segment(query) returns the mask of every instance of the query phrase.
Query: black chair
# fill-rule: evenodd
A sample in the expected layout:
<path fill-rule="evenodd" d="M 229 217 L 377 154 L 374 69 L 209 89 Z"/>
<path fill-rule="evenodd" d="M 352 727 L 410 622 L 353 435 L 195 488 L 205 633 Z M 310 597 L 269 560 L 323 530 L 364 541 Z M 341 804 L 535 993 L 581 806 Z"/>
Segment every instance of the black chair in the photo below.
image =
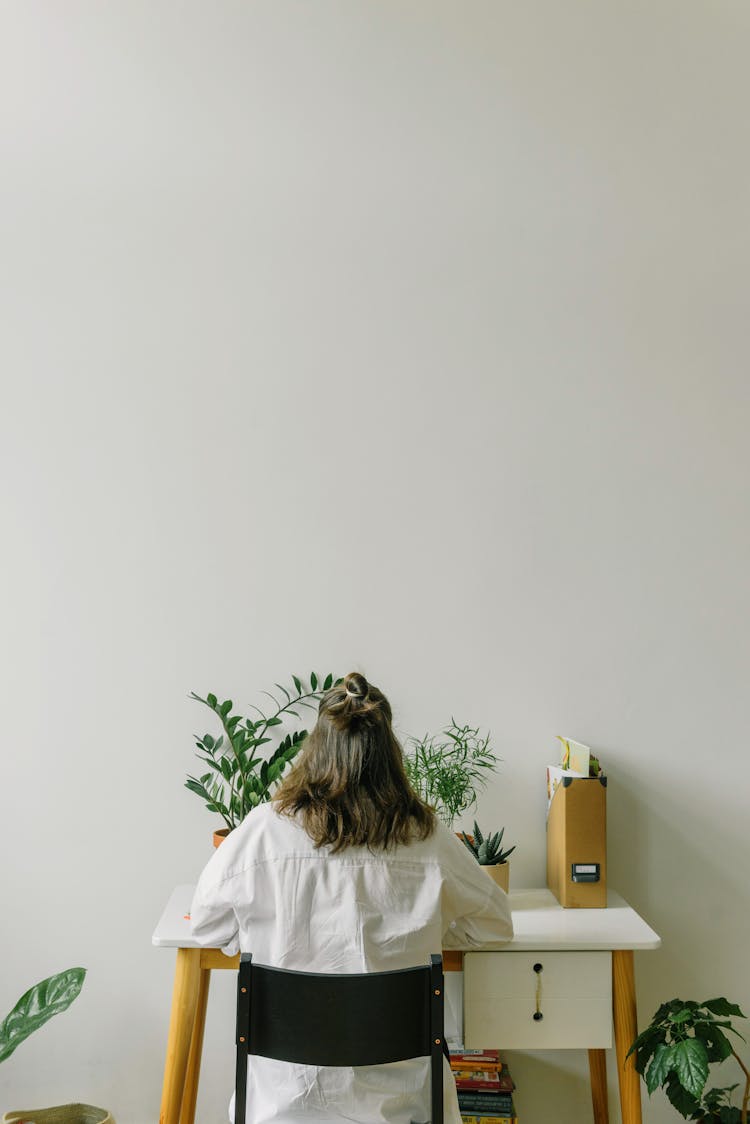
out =
<path fill-rule="evenodd" d="M 442 956 L 432 954 L 430 966 L 365 974 L 325 974 L 300 972 L 254 964 L 250 953 L 242 955 L 238 979 L 236 1040 L 237 1046 L 235 1124 L 245 1124 L 248 1054 L 303 1064 L 323 1066 L 355 1066 L 380 1064 L 426 1056 L 431 1057 L 431 1124 L 443 1124 L 443 1070 L 444 1036 Z"/>

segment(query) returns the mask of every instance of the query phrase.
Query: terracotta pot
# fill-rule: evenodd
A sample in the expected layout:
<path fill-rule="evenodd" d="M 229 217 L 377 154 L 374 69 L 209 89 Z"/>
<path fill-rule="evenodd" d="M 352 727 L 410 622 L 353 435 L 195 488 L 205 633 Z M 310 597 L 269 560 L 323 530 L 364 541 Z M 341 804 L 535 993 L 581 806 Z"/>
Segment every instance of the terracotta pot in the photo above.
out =
<path fill-rule="evenodd" d="M 509 864 L 507 861 L 501 864 L 485 866 L 482 869 L 504 890 L 508 893 L 509 885 Z"/>
<path fill-rule="evenodd" d="M 215 849 L 225 840 L 232 830 L 231 828 L 226 827 L 213 832 L 213 845 Z"/>

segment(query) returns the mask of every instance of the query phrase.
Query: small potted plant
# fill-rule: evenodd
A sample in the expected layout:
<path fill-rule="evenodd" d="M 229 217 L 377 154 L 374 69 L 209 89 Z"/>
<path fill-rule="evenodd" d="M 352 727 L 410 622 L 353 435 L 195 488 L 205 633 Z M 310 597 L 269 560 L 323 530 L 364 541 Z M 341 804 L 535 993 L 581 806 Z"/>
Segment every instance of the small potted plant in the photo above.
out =
<path fill-rule="evenodd" d="M 642 1075 L 650 1096 L 656 1088 L 662 1088 L 673 1106 L 683 1118 L 708 1124 L 747 1124 L 750 1098 L 750 1072 L 738 1055 L 727 1035 L 727 1031 L 742 1037 L 731 1022 L 731 1018 L 746 1018 L 739 1007 L 722 997 L 700 1003 L 675 999 L 661 1005 L 648 1026 L 631 1045 L 628 1055 L 635 1054 L 635 1069 Z M 745 1076 L 741 1107 L 732 1104 L 732 1093 L 739 1086 L 735 1084 L 706 1090 L 710 1065 L 724 1061 L 733 1056 Z"/>
<path fill-rule="evenodd" d="M 459 726 L 453 718 L 440 734 L 407 739 L 404 763 L 407 775 L 414 789 L 425 802 L 432 806 L 439 818 L 451 828 L 456 818 L 476 804 L 477 794 L 486 784 L 488 775 L 497 768 L 499 761 L 490 746 L 490 734 L 482 735 L 479 729 L 468 725 Z"/>
<path fill-rule="evenodd" d="M 296 757 L 307 734 L 305 728 L 284 732 L 283 726 L 290 718 L 301 719 L 297 708 L 306 707 L 317 710 L 316 702 L 325 691 L 340 681 L 331 674 L 320 680 L 314 671 L 309 678 L 309 686 L 295 675 L 288 688 L 279 683 L 275 685 L 281 698 L 266 691 L 274 706 L 268 713 L 255 706 L 250 707 L 258 717 L 247 718 L 233 712 L 232 699 L 221 701 L 211 692 L 204 698 L 192 692 L 190 697 L 204 705 L 217 716 L 223 732 L 217 737 L 209 733 L 195 738 L 197 755 L 209 770 L 199 776 L 188 776 L 184 786 L 203 799 L 208 810 L 221 816 L 225 826 L 214 832 L 214 846 L 218 846 L 254 807 L 270 800 L 273 790 L 289 763 Z"/>
<path fill-rule="evenodd" d="M 80 993 L 86 973 L 85 969 L 78 967 L 63 971 L 40 982 L 26 992 L 18 1001 L 13 1009 L 0 1024 L 0 1062 L 5 1061 L 22 1042 L 54 1016 L 66 1010 Z M 112 1124 L 112 1118 L 107 1110 L 84 1104 L 69 1104 L 44 1109 L 7 1112 L 2 1119 L 4 1124 L 99 1124 Z"/>
<path fill-rule="evenodd" d="M 483 834 L 475 820 L 473 828 L 473 837 L 463 833 L 459 833 L 459 837 L 478 862 L 501 888 L 507 892 L 509 888 L 509 869 L 508 858 L 515 849 L 515 845 L 506 850 L 501 846 L 505 828 L 501 828 L 499 832 Z"/>

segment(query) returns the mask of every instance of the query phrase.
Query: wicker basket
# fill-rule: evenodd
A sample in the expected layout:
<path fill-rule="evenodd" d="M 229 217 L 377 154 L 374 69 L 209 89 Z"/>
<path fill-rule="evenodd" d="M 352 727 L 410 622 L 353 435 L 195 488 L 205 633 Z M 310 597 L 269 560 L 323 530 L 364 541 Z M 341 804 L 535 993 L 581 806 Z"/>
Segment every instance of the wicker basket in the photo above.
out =
<path fill-rule="evenodd" d="M 21 1124 L 26 1121 L 30 1124 L 115 1124 L 108 1110 L 85 1104 L 67 1104 L 58 1106 L 34 1110 L 15 1111 L 6 1113 L 2 1118 L 2 1124 Z"/>

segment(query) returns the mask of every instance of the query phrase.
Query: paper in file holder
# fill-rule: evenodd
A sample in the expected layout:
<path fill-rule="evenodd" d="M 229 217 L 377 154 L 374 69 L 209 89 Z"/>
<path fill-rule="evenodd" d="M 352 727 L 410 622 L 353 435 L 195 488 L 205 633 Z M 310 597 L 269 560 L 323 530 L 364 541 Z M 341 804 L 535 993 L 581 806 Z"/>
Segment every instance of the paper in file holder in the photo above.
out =
<path fill-rule="evenodd" d="M 592 778 L 563 776 L 552 797 L 547 818 L 547 884 L 564 908 L 604 908 L 607 901 L 606 859 L 606 776 Z"/>

